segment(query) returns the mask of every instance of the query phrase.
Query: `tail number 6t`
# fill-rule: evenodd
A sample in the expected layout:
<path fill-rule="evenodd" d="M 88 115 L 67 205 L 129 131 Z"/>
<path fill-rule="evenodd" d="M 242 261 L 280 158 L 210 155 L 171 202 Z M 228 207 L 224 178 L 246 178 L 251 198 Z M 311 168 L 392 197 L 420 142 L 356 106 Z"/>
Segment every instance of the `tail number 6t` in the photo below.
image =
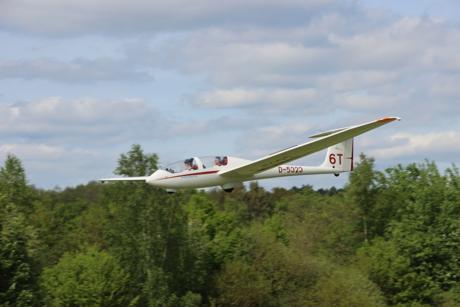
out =
<path fill-rule="evenodd" d="M 337 154 L 331 153 L 329 156 L 329 161 L 331 165 L 335 165 L 337 162 L 338 159 L 338 164 L 341 165 L 342 165 L 342 160 L 343 154 L 339 153 Z"/>

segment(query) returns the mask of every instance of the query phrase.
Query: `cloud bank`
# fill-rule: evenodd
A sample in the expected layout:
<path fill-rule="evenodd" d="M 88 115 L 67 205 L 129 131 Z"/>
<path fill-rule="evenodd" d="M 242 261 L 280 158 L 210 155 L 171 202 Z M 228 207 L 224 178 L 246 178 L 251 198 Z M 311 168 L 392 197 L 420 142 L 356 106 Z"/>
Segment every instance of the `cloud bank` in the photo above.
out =
<path fill-rule="evenodd" d="M 170 160 L 181 154 L 218 150 L 255 158 L 277 149 L 303 141 L 313 132 L 354 124 L 388 115 L 401 116 L 403 121 L 359 138 L 359 149 L 368 152 L 386 165 L 410 160 L 428 158 L 445 163 L 458 162 L 458 141 L 460 98 L 460 25 L 449 19 L 438 9 L 420 16 L 420 12 L 393 11 L 376 8 L 364 1 L 313 0 L 307 1 L 194 1 L 104 1 L 7 0 L 0 3 L 0 32 L 16 37 L 6 50 L 0 51 L 0 132 L 4 139 L 0 152 L 15 151 L 42 167 L 51 161 L 64 169 L 70 158 L 101 161 L 127 150 L 130 144 L 139 142 Z M 107 170 L 92 164 L 92 169 L 105 174 Z M 83 169 L 78 178 L 90 178 Z"/>

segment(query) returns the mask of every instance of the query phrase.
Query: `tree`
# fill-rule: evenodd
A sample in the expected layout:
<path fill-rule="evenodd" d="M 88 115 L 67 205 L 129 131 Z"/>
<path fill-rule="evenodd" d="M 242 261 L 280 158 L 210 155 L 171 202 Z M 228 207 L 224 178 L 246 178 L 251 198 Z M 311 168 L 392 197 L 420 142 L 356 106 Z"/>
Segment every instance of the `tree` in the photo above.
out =
<path fill-rule="evenodd" d="M 89 247 L 84 251 L 76 254 L 68 253 L 63 256 L 55 266 L 45 268 L 42 274 L 40 283 L 44 296 L 44 301 L 47 306 L 126 306 L 130 303 L 136 302 L 126 295 L 129 277 L 114 257 L 103 251 L 99 251 L 93 247 Z"/>
<path fill-rule="evenodd" d="M 239 261 L 235 261 L 228 263 L 218 277 L 217 282 L 217 286 L 219 295 L 215 300 L 218 305 L 223 306 L 240 306 L 244 307 L 259 306 L 268 306 L 273 299 L 271 296 L 271 283 L 261 272 L 257 270 L 256 266 Z"/>
<path fill-rule="evenodd" d="M 17 207 L 17 209 L 24 213 L 29 213 L 31 210 L 32 197 L 31 190 L 27 185 L 26 174 L 21 162 L 17 157 L 11 154 L 8 154 L 3 166 L 0 170 L 0 191 L 3 197 L 4 203 L 13 204 Z"/>
<path fill-rule="evenodd" d="M 183 299 L 189 303 L 194 301 L 199 294 L 192 293 L 203 287 L 202 275 L 199 269 L 200 265 L 195 252 L 191 247 L 194 243 L 188 234 L 187 219 L 187 214 L 183 205 L 193 192 L 180 192 L 174 195 L 168 195 L 164 190 L 152 187 L 142 182 L 121 182 L 110 185 L 105 192 L 105 199 L 108 209 L 106 228 L 106 239 L 111 252 L 127 270 L 131 277 L 130 289 L 134 295 L 139 295 L 139 303 L 143 305 L 156 306 L 173 306 Z M 121 155 L 116 173 L 131 176 L 141 176 L 146 175 L 156 169 L 157 156 L 153 154 L 145 154 L 139 145 L 133 145 L 132 149 L 126 154 Z"/>
<path fill-rule="evenodd" d="M 88 236 L 97 240 L 98 232 L 87 233 L 91 229 L 81 227 L 82 221 L 86 216 L 87 212 L 94 211 L 100 204 L 84 200 L 85 189 L 80 188 L 77 189 L 81 194 L 77 196 L 74 188 L 69 188 L 59 192 L 49 191 L 41 192 L 38 200 L 34 202 L 33 212 L 28 216 L 31 223 L 36 229 L 41 240 L 40 250 L 37 259 L 43 267 L 55 264 L 64 253 L 78 251 L 81 246 L 90 243 Z M 100 226 L 104 224 L 104 219 L 100 218 L 97 222 Z"/>
<path fill-rule="evenodd" d="M 115 174 L 129 176 L 147 176 L 152 174 L 157 168 L 158 156 L 155 154 L 144 154 L 143 150 L 139 144 L 133 144 L 130 151 L 126 154 L 121 154 L 121 155 L 118 161 L 118 165 L 115 171 Z"/>
<path fill-rule="evenodd" d="M 243 199 L 248 206 L 248 210 L 250 217 L 254 219 L 267 217 L 272 213 L 273 207 L 273 203 L 270 198 L 270 194 L 264 188 L 260 187 L 257 181 L 250 182 L 249 190 L 244 194 Z"/>
<path fill-rule="evenodd" d="M 376 238 L 367 246 L 362 247 L 358 252 L 358 257 L 363 268 L 367 268 L 370 278 L 378 284 L 392 304 L 407 304 L 411 303 L 438 304 L 438 296 L 457 287 L 460 280 L 460 212 L 458 200 L 458 192 L 451 187 L 456 184 L 458 179 L 442 176 L 434 163 L 427 162 L 419 166 L 412 164 L 404 168 L 397 166 L 397 172 L 388 170 L 388 177 L 398 173 L 400 187 L 405 187 L 405 197 L 400 198 L 401 204 L 394 203 L 401 208 L 397 217 L 390 221 L 384 238 Z"/>
<path fill-rule="evenodd" d="M 332 271 L 325 274 L 321 277 L 312 292 L 312 298 L 313 306 L 333 306 L 342 307 L 354 306 L 358 307 L 379 306 L 386 306 L 381 292 L 377 286 L 373 283 L 364 275 L 355 269 L 339 267 L 334 267 Z"/>
<path fill-rule="evenodd" d="M 35 260 L 38 243 L 36 230 L 28 222 L 26 213 L 31 212 L 31 191 L 27 184 L 25 173 L 20 160 L 13 155 L 8 154 L 3 167 L 0 170 L 0 281 L 0 301 L 6 306 L 28 306 L 32 305 L 36 297 L 35 285 L 36 269 L 36 264 Z"/>
<path fill-rule="evenodd" d="M 5 306 L 29 306 L 33 304 L 36 297 L 35 288 L 34 252 L 37 244 L 36 234 L 34 229 L 26 223 L 24 216 L 13 207 L 10 206 L 0 214 L 0 291 L 0 302 Z"/>
<path fill-rule="evenodd" d="M 284 236 L 290 244 L 311 252 L 312 254 L 325 256 L 329 259 L 337 263 L 343 263 L 352 262 L 356 249 L 362 242 L 363 237 L 359 223 L 361 216 L 359 208 L 341 195 L 329 196 L 322 196 L 318 193 L 312 194 L 307 195 L 287 198 L 288 206 L 279 202 L 279 206 L 286 206 L 286 208 L 274 215 L 272 218 L 279 218 L 283 226 Z"/>
<path fill-rule="evenodd" d="M 350 173 L 349 182 L 346 188 L 349 198 L 360 208 L 362 216 L 362 226 L 364 238 L 366 242 L 373 235 L 369 233 L 369 223 L 370 215 L 374 205 L 376 192 L 375 187 L 375 182 L 374 161 L 372 158 L 368 158 L 363 154 L 361 154 L 359 164 L 355 167 L 354 171 Z"/>

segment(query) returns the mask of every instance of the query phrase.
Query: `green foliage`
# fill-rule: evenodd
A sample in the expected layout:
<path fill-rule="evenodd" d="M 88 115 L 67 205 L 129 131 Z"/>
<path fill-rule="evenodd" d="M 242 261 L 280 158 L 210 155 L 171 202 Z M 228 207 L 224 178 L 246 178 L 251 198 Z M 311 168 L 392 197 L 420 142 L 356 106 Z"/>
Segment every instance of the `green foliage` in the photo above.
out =
<path fill-rule="evenodd" d="M 436 304 L 436 297 L 443 292 L 456 287 L 460 280 L 460 213 L 459 204 L 455 196 L 456 192 L 451 189 L 451 185 L 455 183 L 449 177 L 441 175 L 433 163 L 427 163 L 419 166 L 410 165 L 405 168 L 399 167 L 387 171 L 389 181 L 395 181 L 395 176 L 399 185 L 406 188 L 406 196 L 402 198 L 398 216 L 390 222 L 384 238 L 377 238 L 368 246 L 364 246 L 358 254 L 368 269 L 370 276 L 381 288 L 385 292 L 391 303 L 403 303 L 416 302 L 426 304 Z"/>
<path fill-rule="evenodd" d="M 246 236 L 248 248 L 245 256 L 226 263 L 224 270 L 218 275 L 217 286 L 218 295 L 216 299 L 217 303 L 224 306 L 234 306 L 238 305 L 247 306 L 297 306 L 302 305 L 306 298 L 305 292 L 313 286 L 318 277 L 319 271 L 319 266 L 312 258 L 291 249 L 277 240 L 273 234 L 265 230 L 262 225 L 253 225 Z"/>
<path fill-rule="evenodd" d="M 3 166 L 0 170 L 0 187 L 3 193 L 3 196 L 6 197 L 9 202 L 17 204 L 25 202 L 21 195 L 27 189 L 27 185 L 26 181 L 25 172 L 21 162 L 15 155 L 8 154 Z"/>
<path fill-rule="evenodd" d="M 248 212 L 251 218 L 255 219 L 259 218 L 263 218 L 269 216 L 272 212 L 274 205 L 270 198 L 269 193 L 259 186 L 257 182 L 251 182 L 250 184 L 249 191 L 244 195 L 243 200 L 248 206 Z"/>
<path fill-rule="evenodd" d="M 206 252 L 210 262 L 209 264 L 215 267 L 219 267 L 224 262 L 232 259 L 237 255 L 241 253 L 244 248 L 241 244 L 242 234 L 241 224 L 243 223 L 244 213 L 242 215 L 240 210 L 234 202 L 230 203 L 236 207 L 231 207 L 226 210 L 221 210 L 203 194 L 198 194 L 191 197 L 187 205 L 188 217 L 190 225 L 189 229 L 193 238 L 200 238 L 201 242 L 206 245 Z"/>
<path fill-rule="evenodd" d="M 0 301 L 3 306 L 31 306 L 36 296 L 35 289 L 35 280 L 33 256 L 38 242 L 37 241 L 35 230 L 30 226 L 26 222 L 23 215 L 10 205 L 0 216 L 0 281 Z"/>
<path fill-rule="evenodd" d="M 189 304 L 201 296 L 196 292 L 204 292 L 207 274 L 205 267 L 207 263 L 207 251 L 202 249 L 203 242 L 191 235 L 192 229 L 188 229 L 187 218 L 187 213 L 184 206 L 190 196 L 187 192 L 171 196 L 162 190 L 153 188 L 143 183 L 128 182 L 111 185 L 105 192 L 105 199 L 108 206 L 106 219 L 105 238 L 111 252 L 115 255 L 130 274 L 130 288 L 133 295 L 138 295 L 140 304 L 152 306 L 174 306 L 185 300 Z M 139 146 L 134 145 L 130 152 L 121 156 L 117 172 L 128 175 L 144 175 L 156 168 L 156 156 L 143 153 Z M 129 172 L 121 171 L 121 169 L 130 170 Z"/>
<path fill-rule="evenodd" d="M 42 191 L 29 186 L 21 162 L 10 154 L 0 172 L 0 306 L 7 306 L 253 306 L 379 306 L 390 305 L 419 306 L 423 305 L 458 306 L 460 302 L 460 179 L 458 168 L 454 166 L 441 173 L 433 162 L 392 167 L 383 172 L 375 171 L 372 159 L 362 156 L 345 189 L 314 190 L 310 185 L 288 190 L 280 188 L 267 191 L 254 182 L 246 189 L 240 185 L 231 194 L 216 190 L 209 192 L 181 191 L 173 196 L 139 181 L 102 185 L 94 182 L 62 190 Z M 157 167 L 157 155 L 144 153 L 140 145 L 133 145 L 130 151 L 120 156 L 116 174 L 134 176 L 150 175 Z"/>
<path fill-rule="evenodd" d="M 363 154 L 361 154 L 359 163 L 355 170 L 350 174 L 349 183 L 346 188 L 349 200 L 358 206 L 361 212 L 363 235 L 366 241 L 374 235 L 369 232 L 370 224 L 370 216 L 374 206 L 376 194 L 375 189 L 375 178 L 376 174 L 374 170 L 374 161 L 372 158 L 368 158 Z"/>
<path fill-rule="evenodd" d="M 312 296 L 313 305 L 318 306 L 343 306 L 356 307 L 361 306 L 365 307 L 376 306 L 385 306 L 384 299 L 378 287 L 374 284 L 364 275 L 355 269 L 347 268 L 334 268 L 332 272 L 321 277 L 312 292 Z"/>
<path fill-rule="evenodd" d="M 348 268 L 338 267 L 323 257 L 319 257 L 312 255 L 310 250 L 291 242 L 287 245 L 277 239 L 265 225 L 253 225 L 249 231 L 245 240 L 248 240 L 248 252 L 247 257 L 240 258 L 226 263 L 225 267 L 218 276 L 217 283 L 218 295 L 215 300 L 219 305 L 226 306 L 316 306 L 320 305 L 331 306 L 384 306 L 383 298 L 378 288 L 362 274 L 356 270 Z"/>
<path fill-rule="evenodd" d="M 262 273 L 257 270 L 255 266 L 239 261 L 234 261 L 227 264 L 217 280 L 217 286 L 219 294 L 216 300 L 216 303 L 221 306 L 242 306 L 246 307 L 257 306 L 268 306 L 271 300 L 271 282 Z"/>
<path fill-rule="evenodd" d="M 351 202 L 346 200 L 342 194 L 337 194 L 333 197 L 321 195 L 307 188 L 300 193 L 286 197 L 277 203 L 276 212 L 271 218 L 266 220 L 267 225 L 276 233 L 278 238 L 295 246 L 299 246 L 315 255 L 321 255 L 338 262 L 343 263 L 351 261 L 356 249 L 362 241 L 363 236 L 360 228 L 358 227 L 360 219 L 360 211 L 358 207 Z"/>
<path fill-rule="evenodd" d="M 443 292 L 436 297 L 435 299 L 437 303 L 441 306 L 446 307 L 452 307 L 459 306 L 460 304 L 460 283 L 458 283 L 449 290 L 444 292 Z"/>
<path fill-rule="evenodd" d="M 134 144 L 131 149 L 127 154 L 122 154 L 118 161 L 118 166 L 115 171 L 115 174 L 129 176 L 147 176 L 152 174 L 157 168 L 158 156 L 155 154 L 144 154 L 144 153 L 140 145 Z"/>
<path fill-rule="evenodd" d="M 0 303 L 4 306 L 31 306 L 36 298 L 36 262 L 34 261 L 39 244 L 37 232 L 33 226 L 29 225 L 26 214 L 30 212 L 33 196 L 31 190 L 27 185 L 25 172 L 19 159 L 14 156 L 9 154 L 6 159 L 4 165 L 0 170 Z"/>
<path fill-rule="evenodd" d="M 109 212 L 106 231 L 106 238 L 112 252 L 121 262 L 131 275 L 132 289 L 142 294 L 141 300 L 152 306 L 160 305 L 169 300 L 171 291 L 177 297 L 184 295 L 195 282 L 194 278 L 200 279 L 199 274 L 188 275 L 187 271 L 196 260 L 189 239 L 186 220 L 187 216 L 183 207 L 179 203 L 180 195 L 171 198 L 164 192 L 140 185 L 117 187 L 125 190 L 121 199 L 112 200 L 109 206 Z"/>
<path fill-rule="evenodd" d="M 26 174 L 21 162 L 17 157 L 11 154 L 8 154 L 3 166 L 0 170 L 0 185 L 1 201 L 5 204 L 13 204 L 15 209 L 27 214 L 31 212 L 31 208 L 34 197 L 31 189 L 27 184 Z"/>
<path fill-rule="evenodd" d="M 68 188 L 62 191 L 40 191 L 38 199 L 34 202 L 33 211 L 29 216 L 29 220 L 35 227 L 40 238 L 42 238 L 41 250 L 38 254 L 38 259 L 42 266 L 54 265 L 65 252 L 74 252 L 79 250 L 81 246 L 89 245 L 95 245 L 101 248 L 106 246 L 104 230 L 107 213 L 107 207 L 102 199 L 102 193 L 107 186 L 91 183 L 90 184 L 73 188 Z"/>
<path fill-rule="evenodd" d="M 126 295 L 126 293 L 129 277 L 116 260 L 109 254 L 103 251 L 99 251 L 93 247 L 89 247 L 85 251 L 75 254 L 64 254 L 57 264 L 51 267 L 45 268 L 42 274 L 40 285 L 44 294 L 44 301 L 47 306 L 127 306 L 131 301 Z"/>

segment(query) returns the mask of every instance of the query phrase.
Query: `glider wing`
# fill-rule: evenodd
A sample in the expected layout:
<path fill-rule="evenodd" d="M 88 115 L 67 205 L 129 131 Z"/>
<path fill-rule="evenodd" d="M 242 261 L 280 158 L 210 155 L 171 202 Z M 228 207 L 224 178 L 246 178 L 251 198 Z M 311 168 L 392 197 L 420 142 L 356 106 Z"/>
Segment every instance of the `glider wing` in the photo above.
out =
<path fill-rule="evenodd" d="M 337 129 L 312 136 L 314 140 L 282 150 L 248 163 L 229 170 L 224 171 L 218 174 L 228 177 L 246 177 L 292 161 L 319 151 L 357 136 L 391 122 L 400 118 L 395 117 L 386 117 L 371 122 L 346 128 Z"/>
<path fill-rule="evenodd" d="M 114 181 L 146 181 L 146 179 L 150 177 L 146 176 L 142 176 L 144 177 L 125 177 L 111 178 L 107 178 L 99 179 L 100 182 L 105 183 L 103 182 Z"/>

